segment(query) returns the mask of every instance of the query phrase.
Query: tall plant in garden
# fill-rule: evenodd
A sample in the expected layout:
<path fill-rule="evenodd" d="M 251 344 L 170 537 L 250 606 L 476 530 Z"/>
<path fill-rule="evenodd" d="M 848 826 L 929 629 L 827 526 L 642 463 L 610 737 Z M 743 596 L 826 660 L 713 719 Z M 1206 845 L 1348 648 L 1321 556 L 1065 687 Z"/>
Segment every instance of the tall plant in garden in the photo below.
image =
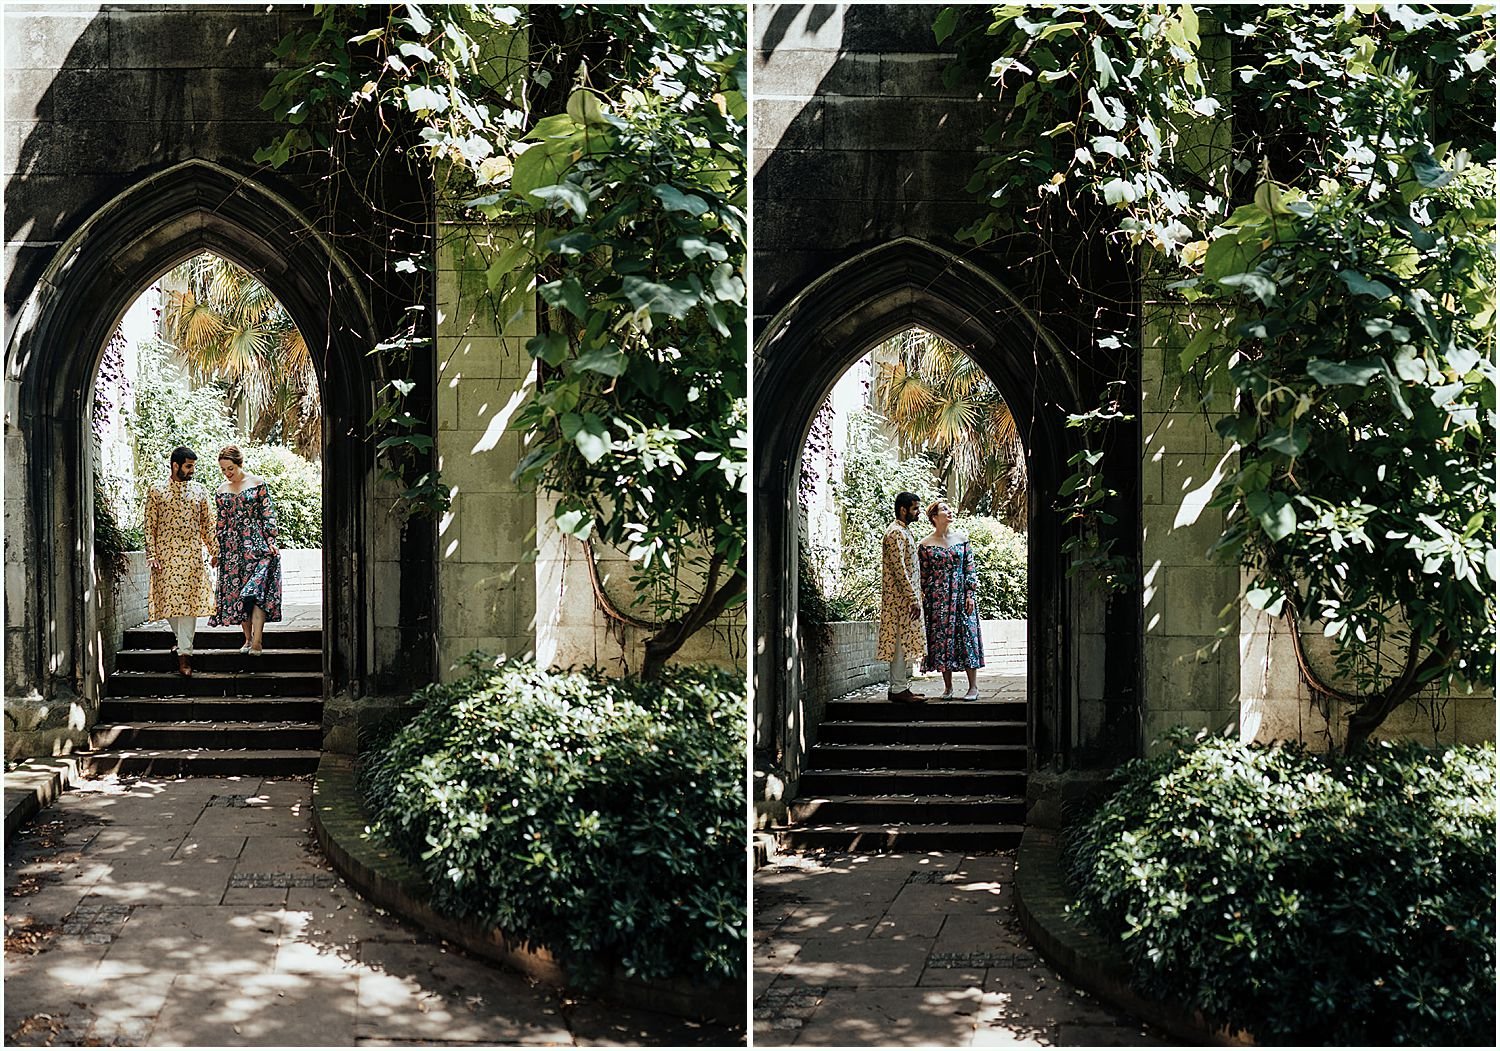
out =
<path fill-rule="evenodd" d="M 906 454 L 930 452 L 940 473 L 954 489 L 961 513 L 989 512 L 1004 518 L 1011 527 L 1025 529 L 1028 502 L 1025 452 L 1014 415 L 994 384 L 974 360 L 952 343 L 918 327 L 893 335 L 876 353 L 879 370 L 876 386 L 876 399 Z M 886 349 L 894 354 L 894 361 L 880 361 Z"/>
<path fill-rule="evenodd" d="M 264 284 L 237 264 L 211 253 L 203 253 L 181 263 L 168 274 L 163 299 L 164 333 L 182 355 L 196 382 L 221 384 L 231 405 L 248 409 L 250 440 L 260 442 L 276 437 L 305 457 L 316 457 L 321 447 L 321 403 L 316 369 L 309 348 L 287 311 Z"/>
<path fill-rule="evenodd" d="M 1316 693 L 1351 705 L 1346 747 L 1358 748 L 1395 708 L 1426 687 L 1488 682 L 1495 670 L 1495 514 L 1494 25 L 1488 9 L 1361 5 L 1215 8 L 1234 55 L 1210 61 L 1205 26 L 1192 6 L 996 8 L 979 18 L 957 7 L 941 12 L 935 34 L 987 69 L 1008 104 L 1000 144 L 981 164 L 972 184 L 995 209 L 966 232 L 979 244 L 1018 228 L 1047 231 L 1051 219 L 1073 214 L 1100 223 L 1105 236 L 1135 246 L 1161 283 L 1166 307 L 1192 333 L 1180 363 L 1204 388 L 1233 391 L 1233 408 L 1217 425 L 1240 454 L 1214 496 L 1228 516 L 1216 552 L 1248 569 L 1247 601 L 1290 625 L 1305 676 Z M 1322 677 L 1303 656 L 1302 631 L 1321 629 L 1336 644 L 1338 683 Z"/>
<path fill-rule="evenodd" d="M 527 440 L 517 479 L 556 496 L 554 527 L 585 542 L 600 540 L 624 549 L 634 563 L 635 612 L 608 611 L 652 627 L 641 675 L 652 678 L 692 634 L 744 599 L 746 506 L 745 69 L 745 10 L 734 6 L 421 7 L 411 3 L 380 17 L 365 9 L 328 6 L 319 28 L 289 39 L 282 51 L 300 63 L 278 75 L 266 103 L 294 127 L 262 156 L 275 165 L 318 143 L 318 135 L 362 109 L 376 111 L 383 127 L 413 126 L 442 187 L 443 205 L 467 223 L 468 251 L 483 258 L 495 316 L 502 323 L 540 298 L 537 336 L 525 344 L 538 370 L 535 392 L 513 422 Z M 529 82 L 499 56 L 513 39 L 530 42 Z"/>

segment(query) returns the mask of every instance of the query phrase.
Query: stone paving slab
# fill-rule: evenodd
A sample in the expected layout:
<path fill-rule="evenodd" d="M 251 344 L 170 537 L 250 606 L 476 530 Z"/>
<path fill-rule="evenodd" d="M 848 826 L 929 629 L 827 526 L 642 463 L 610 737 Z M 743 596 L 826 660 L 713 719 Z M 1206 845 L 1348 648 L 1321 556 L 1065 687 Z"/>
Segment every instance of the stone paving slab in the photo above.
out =
<path fill-rule="evenodd" d="M 928 852 L 878 855 L 834 854 L 779 855 L 755 873 L 754 1038 L 755 1046 L 1136 1046 L 1168 1043 L 1165 1037 L 1070 985 L 1046 964 L 1027 937 L 1015 912 L 1014 853 L 979 855 Z"/>
<path fill-rule="evenodd" d="M 136 778 L 78 784 L 14 835 L 6 851 L 4 1045 L 9 1046 L 640 1046 L 731 1046 L 744 1043 L 742 1033 L 556 992 L 396 921 L 349 890 L 322 857 L 311 834 L 311 779 L 239 777 L 192 779 Z"/>

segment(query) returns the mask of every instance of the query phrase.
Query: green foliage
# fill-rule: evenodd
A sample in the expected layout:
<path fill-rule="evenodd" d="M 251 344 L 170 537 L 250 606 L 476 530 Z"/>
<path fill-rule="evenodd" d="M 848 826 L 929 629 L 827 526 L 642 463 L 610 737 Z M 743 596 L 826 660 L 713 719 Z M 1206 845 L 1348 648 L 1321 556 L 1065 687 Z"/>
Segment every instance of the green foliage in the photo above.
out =
<path fill-rule="evenodd" d="M 221 391 L 209 386 L 191 388 L 185 372 L 177 366 L 169 346 L 154 341 L 139 345 L 134 409 L 129 423 L 135 446 L 135 474 L 142 486 L 168 478 L 171 450 L 182 444 L 199 455 L 198 469 L 205 471 L 214 469 L 214 458 L 221 447 L 239 440 Z M 136 504 L 143 507 L 143 494 Z M 208 488 L 215 487 L 210 478 Z"/>
<path fill-rule="evenodd" d="M 1026 536 L 995 518 L 976 516 L 957 518 L 951 528 L 968 535 L 979 578 L 976 603 L 979 616 L 983 619 L 1022 619 L 1026 618 L 1028 549 Z"/>
<path fill-rule="evenodd" d="M 279 548 L 322 548 L 322 478 L 319 464 L 305 459 L 286 447 L 258 445 L 243 448 L 246 470 L 265 478 L 274 503 L 279 529 Z"/>
<path fill-rule="evenodd" d="M 842 525 L 841 550 L 830 554 L 840 560 L 837 589 L 825 599 L 811 571 L 799 572 L 799 609 L 817 625 L 826 620 L 871 620 L 879 617 L 882 581 L 882 544 L 885 531 L 893 520 L 895 495 L 906 490 L 920 495 L 924 506 L 944 494 L 929 460 L 921 456 L 904 460 L 895 446 L 883 436 L 880 416 L 866 411 L 849 419 L 849 439 L 844 453 L 843 476 L 834 490 Z M 1025 536 L 992 517 L 968 516 L 958 519 L 953 527 L 970 535 L 980 575 L 978 602 L 980 616 L 988 618 L 1025 618 L 1027 588 L 1027 549 Z M 921 519 L 911 528 L 918 539 L 925 534 L 925 520 Z"/>
<path fill-rule="evenodd" d="M 966 233 L 979 244 L 1007 232 L 1047 231 L 1062 213 L 1098 217 L 1101 236 L 1143 249 L 1153 277 L 1149 299 L 1164 303 L 1188 337 L 1179 364 L 1205 391 L 1232 389 L 1235 411 L 1218 423 L 1241 457 L 1214 494 L 1228 521 L 1216 552 L 1248 569 L 1247 600 L 1296 624 L 1318 621 L 1337 644 L 1338 670 L 1357 694 L 1315 681 L 1320 692 L 1354 702 L 1347 743 L 1356 748 L 1393 709 L 1428 685 L 1485 682 L 1494 676 L 1495 583 L 1500 577 L 1491 482 L 1495 457 L 1494 26 L 1490 9 L 1354 4 L 1335 7 L 1214 7 L 1226 25 L 1212 41 L 1192 6 L 997 8 L 985 20 L 950 8 L 936 31 L 986 66 L 1009 104 L 971 185 L 993 209 Z"/>
<path fill-rule="evenodd" d="M 1069 859 L 1083 914 L 1097 927 L 1120 939 L 1142 993 L 1199 1008 L 1213 1021 L 1248 1030 L 1262 1043 L 1370 1046 L 1405 1043 L 1490 1046 L 1495 1033 L 1495 752 L 1493 744 L 1432 751 L 1410 744 L 1382 744 L 1356 756 L 1321 759 L 1294 747 L 1263 747 L 1213 737 L 1195 744 L 1179 739 L 1180 748 L 1123 766 L 1112 778 L 1117 790 L 1073 835 Z"/>
<path fill-rule="evenodd" d="M 275 165 L 316 144 L 318 134 L 366 106 L 394 125 L 419 128 L 418 153 L 435 166 L 442 208 L 462 221 L 465 256 L 489 294 L 498 328 L 536 306 L 538 334 L 526 342 L 540 381 L 512 422 L 527 444 L 516 480 L 556 494 L 554 526 L 579 540 L 599 538 L 626 551 L 635 564 L 635 604 L 665 625 L 648 645 L 647 675 L 692 633 L 744 598 L 747 471 L 745 225 L 745 11 L 733 5 L 406 8 L 371 26 L 366 15 L 330 7 L 319 30 L 287 38 L 282 50 L 300 64 L 279 73 L 264 103 L 294 128 L 262 155 Z M 382 449 L 407 449 L 431 437 L 399 427 L 381 441 Z M 381 425 L 401 421 L 403 389 L 387 390 Z M 507 54 L 512 39 L 527 39 L 544 57 L 536 63 Z M 551 87 L 557 75 L 576 79 L 567 93 Z M 395 263 L 416 270 L 427 262 L 412 258 Z"/>
<path fill-rule="evenodd" d="M 885 531 L 894 519 L 894 501 L 897 494 L 906 490 L 920 495 L 924 506 L 941 495 L 941 486 L 929 461 L 921 456 L 903 460 L 895 446 L 882 434 L 880 416 L 866 411 L 850 418 L 848 440 L 844 453 L 843 476 L 834 489 L 842 524 L 841 562 L 837 588 L 829 600 L 830 619 L 865 620 L 879 618 L 882 581 L 882 545 Z"/>
<path fill-rule="evenodd" d="M 439 910 L 490 924 L 550 948 L 576 975 L 586 976 L 616 961 L 634 976 L 734 980 L 742 975 L 746 932 L 744 897 L 744 681 L 741 675 L 714 668 L 672 669 L 652 683 L 607 678 L 596 672 L 546 672 L 516 661 L 490 666 L 476 655 L 469 678 L 425 688 L 415 698 L 425 709 L 361 766 L 361 784 L 382 833 L 429 877 Z"/>

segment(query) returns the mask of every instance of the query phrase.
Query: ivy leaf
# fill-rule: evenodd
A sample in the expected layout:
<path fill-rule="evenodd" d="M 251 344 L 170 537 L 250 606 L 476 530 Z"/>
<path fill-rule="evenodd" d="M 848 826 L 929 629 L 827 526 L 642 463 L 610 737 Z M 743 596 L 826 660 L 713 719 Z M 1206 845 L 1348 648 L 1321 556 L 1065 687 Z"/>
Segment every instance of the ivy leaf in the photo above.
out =
<path fill-rule="evenodd" d="M 531 356 L 552 366 L 557 366 L 564 360 L 569 348 L 569 342 L 564 334 L 557 332 L 550 332 L 531 337 L 526 344 L 526 349 Z"/>
<path fill-rule="evenodd" d="M 580 231 L 567 234 L 553 239 L 547 242 L 546 247 L 548 251 L 561 255 L 580 255 L 594 248 L 598 242 L 593 235 L 585 231 Z"/>
<path fill-rule="evenodd" d="M 1276 283 L 1261 274 L 1250 272 L 1239 274 L 1232 274 L 1218 279 L 1220 284 L 1231 287 L 1242 288 L 1263 304 L 1269 304 L 1276 298 L 1277 288 Z"/>
<path fill-rule="evenodd" d="M 743 281 L 735 274 L 733 265 L 726 263 L 721 263 L 713 272 L 711 276 L 711 284 L 716 298 L 721 301 L 734 302 L 742 301 L 745 293 L 745 286 Z"/>
<path fill-rule="evenodd" d="M 700 216 L 711 209 L 708 204 L 702 197 L 692 194 L 685 194 L 669 184 L 658 184 L 652 188 L 652 192 L 661 202 L 668 212 L 685 212 L 695 217 Z"/>
<path fill-rule="evenodd" d="M 581 222 L 586 218 L 589 201 L 588 195 L 574 184 L 564 182 L 551 185 L 541 185 L 529 191 L 531 196 L 549 203 L 555 211 L 570 210 L 577 221 Z"/>
<path fill-rule="evenodd" d="M 593 518 L 586 511 L 579 509 L 563 511 L 559 508 L 555 521 L 559 530 L 565 534 L 581 540 L 586 540 L 592 531 L 594 523 Z"/>
<path fill-rule="evenodd" d="M 612 340 L 602 347 L 591 350 L 579 355 L 572 363 L 571 368 L 575 371 L 591 371 L 614 377 L 622 375 L 628 367 L 628 358 Z"/>
<path fill-rule="evenodd" d="M 426 86 L 407 86 L 404 90 L 405 98 L 408 110 L 414 113 L 430 112 L 443 113 L 449 109 L 449 101 L 446 95 Z"/>
<path fill-rule="evenodd" d="M 1091 39 L 1091 44 L 1096 72 L 1097 85 L 1101 88 L 1107 88 L 1118 79 L 1113 63 L 1103 48 L 1101 38 L 1096 36 Z"/>
<path fill-rule="evenodd" d="M 685 316 L 698 301 L 698 294 L 682 287 L 682 282 L 664 283 L 654 282 L 630 274 L 622 279 L 622 293 L 637 310 L 645 310 L 651 313 L 662 313 L 678 318 Z"/>
<path fill-rule="evenodd" d="M 1245 507 L 1273 542 L 1278 542 L 1294 533 L 1296 526 L 1296 513 L 1287 494 L 1279 492 L 1254 492 L 1245 496 Z"/>
<path fill-rule="evenodd" d="M 589 464 L 595 464 L 609 452 L 611 443 L 608 428 L 598 416 L 592 413 L 583 413 L 572 439 L 574 443 Z M 569 416 L 578 417 L 570 412 Z"/>
<path fill-rule="evenodd" d="M 946 7 L 938 16 L 934 23 L 933 31 L 936 43 L 941 44 L 951 36 L 957 25 L 959 14 L 958 8 L 953 7 Z"/>
<path fill-rule="evenodd" d="M 1411 160 L 1413 174 L 1421 186 L 1430 189 L 1439 188 L 1452 181 L 1452 173 L 1436 163 L 1431 152 L 1424 148 L 1417 151 Z"/>
<path fill-rule="evenodd" d="M 1279 429 L 1258 442 L 1260 448 L 1280 453 L 1290 458 L 1298 457 L 1308 448 L 1309 438 L 1305 431 L 1293 429 Z"/>
<path fill-rule="evenodd" d="M 1363 387 L 1382 372 L 1383 362 L 1379 358 L 1371 356 L 1349 361 L 1340 362 L 1317 358 L 1311 358 L 1306 365 L 1306 373 L 1322 386 L 1350 385 Z"/>
<path fill-rule="evenodd" d="M 580 320 L 586 320 L 588 312 L 588 306 L 586 296 L 578 279 L 572 276 L 544 284 L 538 288 L 538 292 L 550 306 L 564 308 Z"/>
<path fill-rule="evenodd" d="M 1379 299 L 1385 299 L 1391 297 L 1394 293 L 1388 286 L 1377 280 L 1369 279 L 1350 269 L 1344 269 L 1339 272 L 1338 276 L 1355 295 L 1364 295 Z"/>
<path fill-rule="evenodd" d="M 1286 598 L 1285 594 L 1278 588 L 1270 586 L 1248 588 L 1245 597 L 1251 606 L 1273 617 L 1280 615 Z"/>
<path fill-rule="evenodd" d="M 685 235 L 678 238 L 677 244 L 688 259 L 695 259 L 702 255 L 707 254 L 712 261 L 718 262 L 728 258 L 728 250 L 722 245 L 713 241 L 702 235 Z"/>

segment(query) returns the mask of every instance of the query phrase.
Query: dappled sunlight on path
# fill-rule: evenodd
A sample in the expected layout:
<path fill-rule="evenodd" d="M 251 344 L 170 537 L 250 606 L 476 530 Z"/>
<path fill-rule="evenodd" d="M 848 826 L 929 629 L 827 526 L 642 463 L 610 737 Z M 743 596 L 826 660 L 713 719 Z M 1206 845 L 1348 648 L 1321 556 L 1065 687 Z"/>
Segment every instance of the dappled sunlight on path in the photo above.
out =
<path fill-rule="evenodd" d="M 10 1045 L 185 1045 L 280 1046 L 383 1044 L 579 1045 L 603 1044 L 714 1045 L 743 1041 L 738 1033 L 566 996 L 452 948 L 353 895 L 328 866 L 312 836 L 310 779 L 247 777 L 90 781 L 63 796 L 12 840 L 6 858 L 5 1044 Z"/>
<path fill-rule="evenodd" d="M 755 874 L 754 981 L 755 1043 L 759 1046 L 805 1045 L 978 1046 L 1017 1044 L 1041 1046 L 1160 1045 L 1166 1040 L 1066 983 L 1043 961 L 1028 941 L 1013 910 L 1014 854 L 907 853 L 893 854 L 812 854 L 780 856 Z"/>

